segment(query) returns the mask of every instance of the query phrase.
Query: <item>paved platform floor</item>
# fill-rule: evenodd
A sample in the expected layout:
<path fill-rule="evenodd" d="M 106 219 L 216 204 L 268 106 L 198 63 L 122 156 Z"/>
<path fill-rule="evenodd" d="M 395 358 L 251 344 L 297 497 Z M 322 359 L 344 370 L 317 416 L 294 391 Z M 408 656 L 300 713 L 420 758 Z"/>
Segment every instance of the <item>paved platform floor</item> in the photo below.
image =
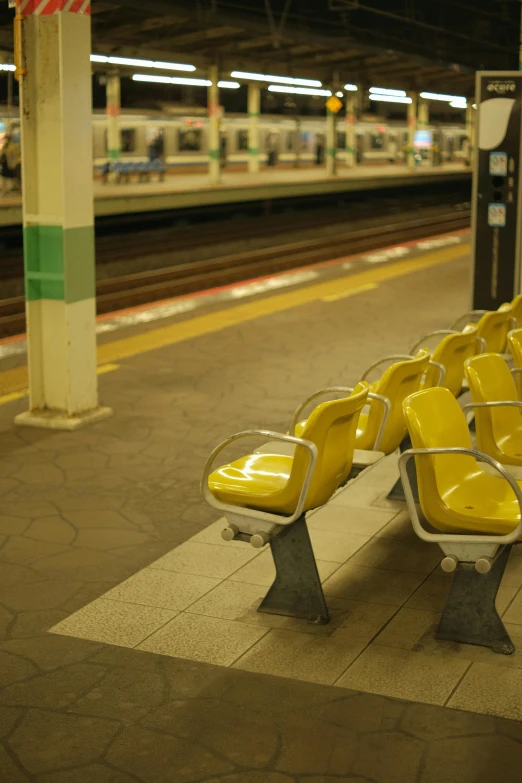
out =
<path fill-rule="evenodd" d="M 459 162 L 433 168 L 424 165 L 412 170 L 403 164 L 391 165 L 365 165 L 350 169 L 340 165 L 336 175 L 332 177 L 327 176 L 324 167 L 295 169 L 277 168 L 264 170 L 255 175 L 231 169 L 223 170 L 220 184 L 212 186 L 207 173 L 192 173 L 176 172 L 165 178 L 164 182 L 157 181 L 103 184 L 99 179 L 94 182 L 95 215 L 106 215 L 162 209 L 189 207 L 211 204 L 264 199 L 356 190 L 363 190 L 431 181 L 431 178 L 448 179 L 471 178 L 470 169 Z M 10 225 L 21 221 L 21 194 L 0 196 L 0 225 Z"/>
<path fill-rule="evenodd" d="M 519 653 L 509 659 L 482 650 L 444 649 L 433 643 L 430 631 L 445 587 L 431 548 L 413 539 L 401 507 L 382 507 L 381 480 L 367 484 L 350 515 L 354 529 L 345 531 L 348 491 L 310 519 L 311 529 L 321 531 L 319 556 L 334 620 L 331 629 L 273 627 L 243 621 L 270 575 L 265 556 L 243 546 L 218 544 L 215 510 L 204 506 L 197 483 L 209 448 L 235 430 L 259 426 L 283 430 L 298 402 L 321 385 L 353 383 L 370 361 L 385 353 L 406 350 L 420 333 L 447 324 L 467 306 L 467 248 L 449 247 L 422 257 L 417 265 L 403 260 L 372 264 L 370 269 L 336 281 L 312 282 L 291 293 L 266 295 L 202 315 L 178 315 L 166 326 L 142 325 L 142 334 L 106 341 L 100 347 L 105 361 L 118 361 L 114 370 L 100 377 L 101 400 L 115 409 L 115 418 L 71 434 L 14 428 L 11 420 L 28 404 L 22 396 L 0 407 L 0 781 L 51 783 L 197 783 L 331 783 L 474 783 L 478 780 L 519 781 L 522 756 L 522 723 L 499 716 L 521 717 L 522 675 Z M 175 640 L 184 642 L 190 622 L 202 628 L 207 650 L 217 650 L 207 629 L 234 625 L 229 644 L 242 644 L 245 632 L 257 643 L 235 656 L 247 664 L 233 669 L 231 660 L 195 661 L 194 648 L 136 650 L 144 630 L 159 633 L 157 621 L 184 625 Z M 49 631 L 70 624 L 100 601 L 111 604 L 112 642 L 119 622 L 121 646 Z M 518 557 L 500 598 L 512 631 L 522 627 L 518 598 Z M 146 590 L 167 597 L 165 574 L 172 599 L 203 610 L 141 603 Z M 224 552 L 203 575 L 191 574 L 204 546 Z M 164 586 L 138 585 L 140 603 L 124 581 L 153 570 Z M 418 686 L 426 660 L 430 667 L 430 689 Z M 393 464 L 382 465 L 386 482 L 393 478 Z M 335 655 L 324 652 L 335 638 Z M 166 568 L 149 567 L 161 558 Z"/>

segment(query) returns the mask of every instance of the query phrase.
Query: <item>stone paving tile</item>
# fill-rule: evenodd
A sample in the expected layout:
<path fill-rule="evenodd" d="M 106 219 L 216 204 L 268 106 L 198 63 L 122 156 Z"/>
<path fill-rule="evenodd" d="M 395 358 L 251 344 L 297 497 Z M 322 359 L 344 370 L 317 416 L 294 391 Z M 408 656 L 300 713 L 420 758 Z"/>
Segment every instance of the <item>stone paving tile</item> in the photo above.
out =
<path fill-rule="evenodd" d="M 125 602 L 181 611 L 185 609 L 221 583 L 218 579 L 207 576 L 195 576 L 191 574 L 184 574 L 152 568 L 147 568 L 111 590 L 104 595 L 104 599 L 108 599 Z"/>
<path fill-rule="evenodd" d="M 333 684 L 364 648 L 369 640 L 353 637 L 348 629 L 339 629 L 330 637 L 325 638 L 315 635 L 309 635 L 285 630 L 273 629 L 238 660 L 233 666 L 244 670 L 300 679 L 325 684 Z"/>
<path fill-rule="evenodd" d="M 150 565 L 153 568 L 180 573 L 224 579 L 229 576 L 251 560 L 258 556 L 259 552 L 252 547 L 246 546 L 240 549 L 235 547 L 228 548 L 220 546 L 200 543 L 189 541 L 174 550 Z"/>
<path fill-rule="evenodd" d="M 323 585 L 325 594 L 335 596 L 397 606 L 401 606 L 414 592 L 426 578 L 423 573 L 395 571 L 391 569 L 383 569 L 352 565 L 351 561 L 338 569 Z"/>
<path fill-rule="evenodd" d="M 370 537 L 382 530 L 390 521 L 395 516 L 394 512 L 381 509 L 351 509 L 340 506 L 333 506 L 329 504 L 307 518 L 307 523 L 310 530 L 316 528 L 320 530 L 327 530 L 340 533 L 347 533 Z M 412 523 L 408 520 L 410 527 Z"/>
<path fill-rule="evenodd" d="M 170 609 L 146 606 L 101 598 L 85 607 L 76 613 L 52 628 L 51 632 L 57 634 L 63 634 L 110 644 L 134 647 L 145 638 L 160 628 L 176 616 L 177 612 Z"/>
<path fill-rule="evenodd" d="M 138 645 L 138 649 L 168 655 L 213 663 L 228 667 L 243 653 L 268 632 L 264 627 L 191 614 L 183 613 L 165 625 Z"/>

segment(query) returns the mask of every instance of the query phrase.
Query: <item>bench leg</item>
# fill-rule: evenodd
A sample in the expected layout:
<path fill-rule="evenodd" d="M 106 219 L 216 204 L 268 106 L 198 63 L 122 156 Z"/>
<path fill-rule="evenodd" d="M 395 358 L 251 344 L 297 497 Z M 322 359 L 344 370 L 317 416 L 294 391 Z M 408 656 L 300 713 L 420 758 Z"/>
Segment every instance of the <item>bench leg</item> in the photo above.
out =
<path fill-rule="evenodd" d="M 329 622 L 329 616 L 306 523 L 304 516 L 285 528 L 269 542 L 276 567 L 276 577 L 258 611 L 274 614 L 303 618 L 314 624 L 325 624 Z"/>
<path fill-rule="evenodd" d="M 416 503 L 419 503 L 418 489 L 415 459 L 413 458 L 407 462 L 407 472 L 411 485 L 413 496 Z M 400 477 L 387 495 L 387 499 L 401 501 L 405 502 L 404 490 Z M 407 434 L 400 445 L 400 452 L 401 454 L 412 447 L 411 440 Z"/>
<path fill-rule="evenodd" d="M 515 648 L 496 609 L 495 600 L 509 557 L 511 546 L 506 546 L 494 563 L 489 573 L 483 574 L 478 573 L 472 564 L 460 563 L 454 574 L 451 589 L 436 632 L 436 638 L 460 643 L 473 644 L 492 648 L 495 653 L 512 654 Z"/>

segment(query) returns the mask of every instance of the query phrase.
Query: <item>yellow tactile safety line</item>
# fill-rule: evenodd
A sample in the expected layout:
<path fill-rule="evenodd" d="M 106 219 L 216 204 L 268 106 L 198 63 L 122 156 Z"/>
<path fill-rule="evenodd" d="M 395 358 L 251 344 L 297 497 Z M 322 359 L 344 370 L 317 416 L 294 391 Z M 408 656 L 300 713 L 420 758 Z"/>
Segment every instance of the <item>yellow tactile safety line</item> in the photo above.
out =
<path fill-rule="evenodd" d="M 217 331 L 268 315 L 320 300 L 331 302 L 368 290 L 376 284 L 433 266 L 449 262 L 461 257 L 469 251 L 469 244 L 464 243 L 411 259 L 384 266 L 376 266 L 343 279 L 338 278 L 281 294 L 272 295 L 240 305 L 236 305 L 217 312 L 192 318 L 130 337 L 124 338 L 98 346 L 98 364 L 111 365 L 123 359 Z M 0 404 L 10 401 L 12 394 L 27 389 L 27 366 L 0 373 L 0 396 Z"/>

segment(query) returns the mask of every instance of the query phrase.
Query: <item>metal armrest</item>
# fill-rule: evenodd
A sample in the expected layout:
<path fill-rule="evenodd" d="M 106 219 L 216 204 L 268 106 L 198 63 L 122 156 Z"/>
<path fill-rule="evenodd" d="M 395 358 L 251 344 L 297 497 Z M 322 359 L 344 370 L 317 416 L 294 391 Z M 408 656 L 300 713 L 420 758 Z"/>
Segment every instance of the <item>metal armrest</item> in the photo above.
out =
<path fill-rule="evenodd" d="M 489 543 L 501 545 L 513 543 L 518 540 L 522 533 L 522 492 L 515 478 L 495 459 L 477 450 L 458 447 L 446 447 L 448 448 L 410 449 L 402 454 L 399 459 L 399 469 L 407 505 L 413 527 L 417 535 L 422 539 L 429 542 L 446 543 Z M 422 525 L 419 518 L 407 470 L 407 463 L 413 456 L 447 454 L 471 456 L 480 461 L 485 462 L 495 469 L 510 485 L 514 492 L 520 509 L 520 520 L 516 528 L 510 533 L 503 536 L 497 536 L 485 534 L 434 534 L 427 531 Z"/>
<path fill-rule="evenodd" d="M 302 515 L 306 499 L 318 457 L 318 451 L 316 446 L 313 442 L 292 436 L 267 430 L 248 430 L 234 434 L 218 445 L 211 453 L 205 465 L 201 482 L 201 489 L 204 498 L 209 505 L 224 512 L 230 512 L 255 519 L 261 519 L 279 524 L 286 525 L 293 523 Z M 208 480 L 213 464 L 218 454 L 225 448 L 235 441 L 247 437 L 262 437 L 272 440 L 289 442 L 305 447 L 310 456 L 304 481 L 295 511 L 290 517 L 263 511 L 255 511 L 246 507 L 227 504 L 217 500 L 209 489 Z"/>
<path fill-rule="evenodd" d="M 491 311 L 487 310 L 472 310 L 460 316 L 450 327 L 452 329 L 456 329 L 460 323 L 466 319 L 472 318 L 475 316 L 482 316 Z"/>
<path fill-rule="evenodd" d="M 353 387 L 330 387 L 317 391 L 309 397 L 299 406 L 294 414 L 290 427 L 290 432 L 295 433 L 295 428 L 301 417 L 303 410 L 312 402 L 322 396 L 326 396 L 333 393 L 338 393 L 353 392 Z M 373 448 L 374 450 L 378 450 L 391 412 L 391 401 L 383 395 L 377 394 L 373 392 L 368 392 L 368 399 L 376 400 L 383 405 L 384 409 L 383 415 Z"/>
<path fill-rule="evenodd" d="M 505 401 L 475 402 L 471 402 L 463 406 L 462 410 L 464 412 L 468 409 L 481 408 L 504 407 L 517 407 L 522 408 L 522 401 L 507 400 Z"/>
<path fill-rule="evenodd" d="M 522 373 L 522 367 L 520 368 L 510 368 L 510 372 L 514 375 L 515 375 L 518 373 Z"/>
<path fill-rule="evenodd" d="M 486 340 L 483 338 L 477 335 L 475 339 L 479 344 L 479 349 L 480 347 L 479 353 L 486 353 L 487 351 L 487 347 Z"/>
<path fill-rule="evenodd" d="M 424 344 L 426 340 L 430 339 L 436 336 L 444 336 L 456 334 L 460 334 L 459 330 L 451 329 L 439 329 L 441 330 L 436 330 L 425 335 L 417 341 L 411 349 L 409 353 L 413 354 Z"/>
<path fill-rule="evenodd" d="M 439 377 L 436 385 L 441 386 L 445 378 L 446 374 L 446 370 L 445 366 L 441 363 L 430 359 L 428 364 L 436 368 L 439 373 Z"/>
<path fill-rule="evenodd" d="M 380 365 L 384 363 L 392 363 L 399 360 L 410 360 L 415 358 L 415 356 L 408 354 L 398 354 L 394 355 L 383 357 L 369 366 L 364 372 L 360 378 L 360 382 L 361 381 L 365 380 L 372 370 L 376 368 Z"/>

